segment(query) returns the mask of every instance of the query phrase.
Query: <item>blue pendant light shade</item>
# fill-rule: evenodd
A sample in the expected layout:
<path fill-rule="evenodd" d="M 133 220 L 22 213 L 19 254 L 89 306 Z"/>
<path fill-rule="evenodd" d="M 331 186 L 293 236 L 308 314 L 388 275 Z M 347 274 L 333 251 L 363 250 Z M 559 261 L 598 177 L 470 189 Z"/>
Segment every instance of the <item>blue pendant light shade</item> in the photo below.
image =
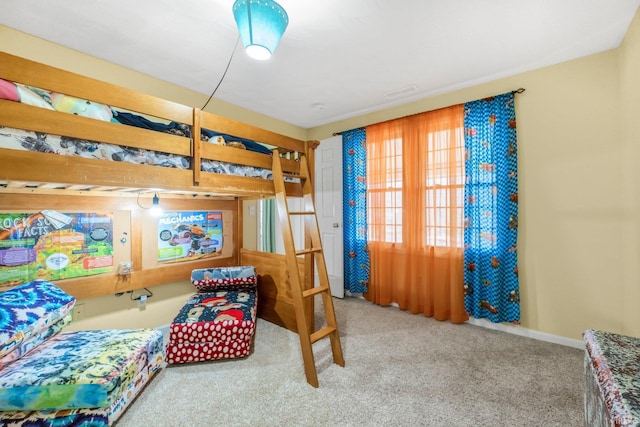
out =
<path fill-rule="evenodd" d="M 280 40 L 288 25 L 288 16 L 285 10 L 277 3 L 271 0 L 236 0 L 233 6 L 233 13 L 243 44 L 248 55 L 255 59 L 264 60 L 269 59 L 275 50 Z"/>

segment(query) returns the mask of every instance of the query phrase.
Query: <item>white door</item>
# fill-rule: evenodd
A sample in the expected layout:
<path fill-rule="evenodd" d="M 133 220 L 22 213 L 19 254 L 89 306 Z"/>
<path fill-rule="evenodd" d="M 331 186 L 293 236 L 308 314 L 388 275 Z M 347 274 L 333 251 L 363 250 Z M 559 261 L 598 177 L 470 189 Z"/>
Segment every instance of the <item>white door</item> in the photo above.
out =
<path fill-rule="evenodd" d="M 315 152 L 315 206 L 331 290 L 332 296 L 344 299 L 343 233 L 342 214 L 342 136 L 337 136 L 321 141 Z"/>

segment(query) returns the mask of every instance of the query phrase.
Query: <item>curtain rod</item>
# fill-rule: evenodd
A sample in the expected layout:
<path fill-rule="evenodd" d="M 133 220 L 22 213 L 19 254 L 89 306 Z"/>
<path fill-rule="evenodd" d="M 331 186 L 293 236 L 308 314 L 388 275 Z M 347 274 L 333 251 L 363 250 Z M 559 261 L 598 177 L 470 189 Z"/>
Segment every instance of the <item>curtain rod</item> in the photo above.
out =
<path fill-rule="evenodd" d="M 515 90 L 513 90 L 509 93 L 515 94 L 519 94 L 524 93 L 526 89 L 521 87 Z M 400 118 L 390 119 L 391 120 L 396 120 L 404 118 L 413 116 L 418 114 L 422 114 L 422 112 L 418 113 L 416 113 L 405 116 L 399 117 Z M 331 135 L 333 136 L 338 136 L 343 134 L 346 130 L 344 131 L 335 132 Z M 382 122 L 376 122 L 378 123 L 373 123 L 366 126 L 368 126 L 380 123 L 384 123 Z M 362 127 L 354 128 L 357 129 L 364 129 L 365 127 L 360 126 Z M 448 108 L 446 107 L 441 107 L 444 108 Z M 490 97 L 486 97 L 484 98 L 488 98 Z"/>

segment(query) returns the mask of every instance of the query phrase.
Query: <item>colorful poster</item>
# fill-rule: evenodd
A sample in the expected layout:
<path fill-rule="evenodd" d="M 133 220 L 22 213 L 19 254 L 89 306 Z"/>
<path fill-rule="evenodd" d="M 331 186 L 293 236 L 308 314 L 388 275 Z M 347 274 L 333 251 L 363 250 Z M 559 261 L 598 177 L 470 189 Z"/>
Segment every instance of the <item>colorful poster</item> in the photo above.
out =
<path fill-rule="evenodd" d="M 63 213 L 53 210 L 43 210 L 36 213 L 0 213 L 0 286 L 12 286 L 37 279 L 48 280 L 57 280 L 105 273 L 113 270 L 113 246 L 112 242 L 113 224 L 112 214 L 82 213 Z"/>
<path fill-rule="evenodd" d="M 159 217 L 158 228 L 158 261 L 165 262 L 177 262 L 219 256 L 222 250 L 223 240 L 222 211 L 209 212 L 205 211 L 170 211 L 164 213 Z"/>

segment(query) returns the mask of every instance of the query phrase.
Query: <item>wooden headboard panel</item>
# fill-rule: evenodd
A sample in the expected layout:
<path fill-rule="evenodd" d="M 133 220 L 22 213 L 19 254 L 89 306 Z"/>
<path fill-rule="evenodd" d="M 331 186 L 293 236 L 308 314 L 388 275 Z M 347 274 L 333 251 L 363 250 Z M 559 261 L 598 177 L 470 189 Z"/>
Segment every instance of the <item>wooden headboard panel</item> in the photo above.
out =
<path fill-rule="evenodd" d="M 225 256 L 172 264 L 160 264 L 153 257 L 157 251 L 157 240 L 154 228 L 157 223 L 148 210 L 139 207 L 137 196 L 125 193 L 100 195 L 96 192 L 61 195 L 54 192 L 47 194 L 22 192 L 12 193 L 2 191 L 0 195 L 0 207 L 2 211 L 29 212 L 44 209 L 52 209 L 64 212 L 108 212 L 114 215 L 114 272 L 91 276 L 55 281 L 58 286 L 79 299 L 84 299 L 189 279 L 191 270 L 199 268 L 236 265 L 239 261 L 239 250 L 242 240 L 239 230 L 241 225 L 241 210 L 240 201 L 235 199 L 219 200 L 165 195 L 162 199 L 163 208 L 169 210 L 220 210 L 225 214 L 224 239 Z M 133 261 L 133 273 L 125 276 L 117 274 L 117 265 L 122 261 Z M 125 244 L 118 241 L 123 235 L 127 238 Z"/>

